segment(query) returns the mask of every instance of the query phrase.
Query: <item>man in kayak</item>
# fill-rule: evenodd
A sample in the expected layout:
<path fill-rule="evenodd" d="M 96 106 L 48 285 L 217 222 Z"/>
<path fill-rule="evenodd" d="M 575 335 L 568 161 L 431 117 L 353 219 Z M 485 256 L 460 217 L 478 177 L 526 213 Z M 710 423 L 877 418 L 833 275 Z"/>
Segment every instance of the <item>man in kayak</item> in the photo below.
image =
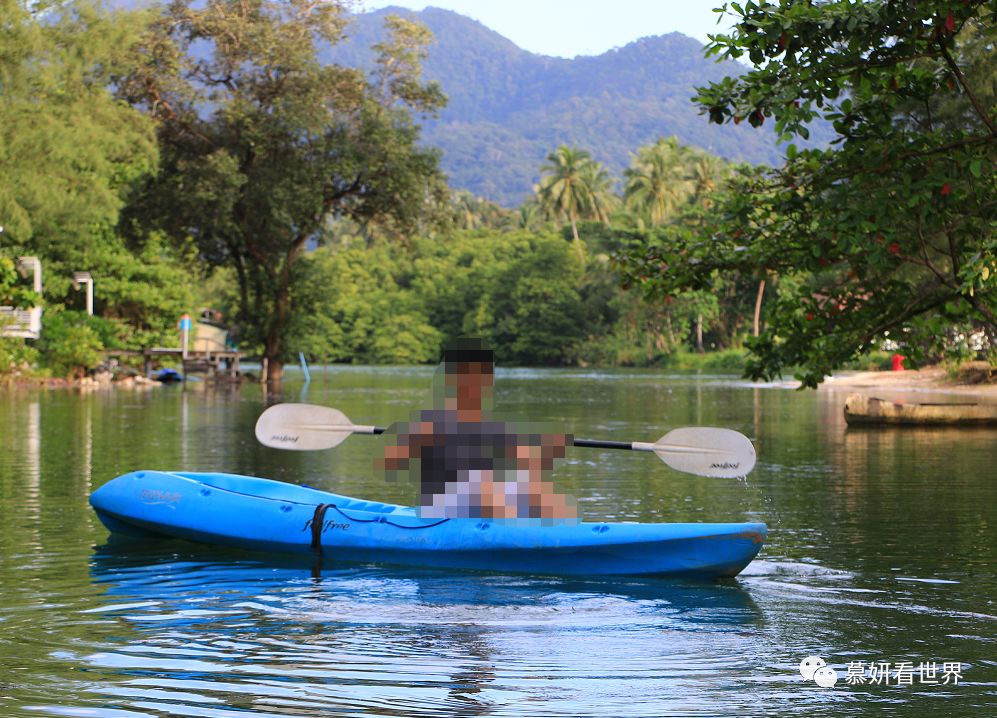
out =
<path fill-rule="evenodd" d="M 555 459 L 563 458 L 572 437 L 566 435 L 518 432 L 512 425 L 490 419 L 494 373 L 493 353 L 476 342 L 466 340 L 446 351 L 434 379 L 434 409 L 417 412 L 411 421 L 394 424 L 388 431 L 392 438 L 378 463 L 390 481 L 407 471 L 420 482 L 419 515 L 429 518 L 528 518 L 546 520 L 577 519 L 577 509 L 573 498 L 556 491 L 552 483 L 544 478 L 553 470 Z"/>

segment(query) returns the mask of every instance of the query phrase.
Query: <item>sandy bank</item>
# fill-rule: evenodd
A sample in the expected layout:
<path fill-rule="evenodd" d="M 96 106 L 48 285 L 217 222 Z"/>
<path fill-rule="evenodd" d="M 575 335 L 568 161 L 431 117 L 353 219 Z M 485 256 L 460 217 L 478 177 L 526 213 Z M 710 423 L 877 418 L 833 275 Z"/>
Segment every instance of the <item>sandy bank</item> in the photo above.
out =
<path fill-rule="evenodd" d="M 969 371 L 962 372 L 958 377 L 953 377 L 943 368 L 935 366 L 918 370 L 861 372 L 840 374 L 830 377 L 818 387 L 820 391 L 847 391 L 879 396 L 891 396 L 898 392 L 909 393 L 957 394 L 963 396 L 974 396 L 989 402 L 997 402 L 997 383 L 979 383 L 981 376 L 979 372 Z"/>

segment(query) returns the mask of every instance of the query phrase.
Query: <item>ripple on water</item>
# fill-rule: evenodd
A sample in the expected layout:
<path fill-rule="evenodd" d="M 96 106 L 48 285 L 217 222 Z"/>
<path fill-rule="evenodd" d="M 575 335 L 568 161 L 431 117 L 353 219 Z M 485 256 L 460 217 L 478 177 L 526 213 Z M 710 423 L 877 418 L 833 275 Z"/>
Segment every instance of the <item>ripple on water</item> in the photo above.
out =
<path fill-rule="evenodd" d="M 87 678 L 75 687 L 100 715 L 175 715 L 233 717 L 249 710 L 255 716 L 361 712 L 388 715 L 584 715 L 600 712 L 640 714 L 631 707 L 633 694 L 667 686 L 653 712 L 670 703 L 679 715 L 687 704 L 678 699 L 720 684 L 744 661 L 731 647 L 760 620 L 758 608 L 737 584 L 688 584 L 650 580 L 575 580 L 434 572 L 399 572 L 370 568 L 330 571 L 316 580 L 304 568 L 268 566 L 255 562 L 167 560 L 149 564 L 98 556 L 93 565 L 94 580 L 103 587 L 102 604 L 77 611 L 75 617 L 119 623 L 113 639 L 92 638 L 69 650 L 52 651 L 51 658 L 81 667 Z M 56 715 L 86 715 L 84 710 L 39 706 Z M 702 715 L 708 697 L 691 714 Z"/>

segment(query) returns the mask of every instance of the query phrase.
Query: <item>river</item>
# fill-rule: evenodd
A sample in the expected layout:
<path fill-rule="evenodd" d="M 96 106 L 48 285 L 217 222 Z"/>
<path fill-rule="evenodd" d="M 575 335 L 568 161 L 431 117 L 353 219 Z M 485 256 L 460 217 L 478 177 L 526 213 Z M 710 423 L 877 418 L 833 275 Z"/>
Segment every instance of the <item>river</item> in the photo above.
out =
<path fill-rule="evenodd" d="M 647 370 L 499 370 L 495 405 L 502 418 L 529 420 L 585 437 L 650 442 L 676 426 L 729 426 L 753 439 L 759 464 L 746 481 L 678 475 L 652 455 L 574 448 L 554 476 L 560 488 L 576 496 L 585 518 L 624 521 L 766 521 L 770 537 L 759 556 L 737 579 L 710 583 L 653 579 L 587 579 L 403 569 L 377 565 L 336 565 L 315 578 L 306 568 L 179 542 L 113 544 L 86 502 L 90 492 L 118 474 L 142 468 L 242 472 L 378 500 L 406 501 L 408 488 L 377 477 L 372 465 L 382 439 L 356 435 L 328 453 L 288 453 L 260 447 L 252 428 L 265 403 L 258 385 L 212 389 L 196 385 L 87 392 L 19 390 L 0 393 L 0 716 L 205 717 L 284 716 L 731 716 L 994 716 L 997 692 L 997 430 L 845 429 L 842 392 L 796 392 L 784 385 L 752 386 L 733 377 L 665 374 Z M 313 368 L 310 384 L 291 372 L 282 399 L 336 406 L 358 423 L 389 424 L 428 404 L 432 368 Z M 830 689 L 800 675 L 799 663 L 808 656 L 821 657 L 839 678 Z"/>

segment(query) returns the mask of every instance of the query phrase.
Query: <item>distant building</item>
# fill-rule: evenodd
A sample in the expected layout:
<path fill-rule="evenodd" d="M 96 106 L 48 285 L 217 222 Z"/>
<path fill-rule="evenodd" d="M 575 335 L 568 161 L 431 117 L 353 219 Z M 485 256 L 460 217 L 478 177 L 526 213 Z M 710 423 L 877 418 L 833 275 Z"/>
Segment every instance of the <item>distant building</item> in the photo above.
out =
<path fill-rule="evenodd" d="M 196 323 L 191 350 L 195 352 L 215 352 L 232 351 L 233 345 L 228 326 L 223 323 L 223 316 L 220 312 L 210 309 L 203 309 Z"/>
<path fill-rule="evenodd" d="M 7 337 L 17 337 L 29 339 L 38 339 L 41 332 L 42 309 L 38 306 L 26 309 L 21 309 L 8 306 L 0 306 L 0 336 Z M 21 257 L 18 262 L 19 268 L 25 272 L 30 269 L 33 273 L 33 289 L 40 298 L 42 291 L 41 264 L 37 257 Z"/>

